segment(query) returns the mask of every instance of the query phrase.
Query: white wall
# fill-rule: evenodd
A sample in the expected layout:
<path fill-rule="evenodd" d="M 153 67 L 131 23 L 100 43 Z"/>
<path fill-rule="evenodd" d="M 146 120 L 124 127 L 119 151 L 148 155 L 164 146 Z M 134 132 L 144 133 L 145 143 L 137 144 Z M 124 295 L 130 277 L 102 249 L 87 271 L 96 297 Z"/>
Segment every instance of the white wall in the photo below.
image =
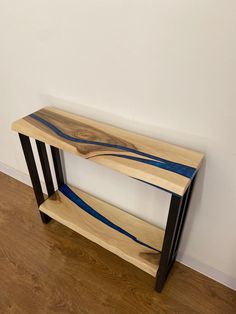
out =
<path fill-rule="evenodd" d="M 1 168 L 10 173 L 12 168 L 27 174 L 17 135 L 9 130 L 11 122 L 45 105 L 56 105 L 69 111 L 82 114 L 126 128 L 205 152 L 206 162 L 199 175 L 182 240 L 179 257 L 182 262 L 236 289 L 236 146 L 235 141 L 236 119 L 236 61 L 236 2 L 232 0 L 162 0 L 96 0 L 50 0 L 0 0 L 0 154 Z M 169 199 L 169 195 L 130 179 L 103 167 L 66 154 L 65 161 L 68 171 L 67 176 L 69 181 L 154 223 L 163 226 L 166 218 Z"/>

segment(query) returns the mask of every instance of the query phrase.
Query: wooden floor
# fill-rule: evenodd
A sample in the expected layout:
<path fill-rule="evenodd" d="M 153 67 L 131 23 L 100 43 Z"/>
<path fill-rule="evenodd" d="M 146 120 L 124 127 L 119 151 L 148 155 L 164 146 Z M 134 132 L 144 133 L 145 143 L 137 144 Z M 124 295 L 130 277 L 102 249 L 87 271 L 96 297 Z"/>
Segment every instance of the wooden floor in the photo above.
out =
<path fill-rule="evenodd" d="M 154 289 L 155 279 L 109 252 L 56 222 L 43 225 L 40 220 L 31 188 L 1 173 L 0 175 L 0 314 L 12 313 L 16 314 L 87 313 L 146 313 L 210 313 L 214 314 L 221 313 L 227 314 L 236 313 L 236 292 L 178 263 L 173 268 L 162 294 L 158 294 Z"/>

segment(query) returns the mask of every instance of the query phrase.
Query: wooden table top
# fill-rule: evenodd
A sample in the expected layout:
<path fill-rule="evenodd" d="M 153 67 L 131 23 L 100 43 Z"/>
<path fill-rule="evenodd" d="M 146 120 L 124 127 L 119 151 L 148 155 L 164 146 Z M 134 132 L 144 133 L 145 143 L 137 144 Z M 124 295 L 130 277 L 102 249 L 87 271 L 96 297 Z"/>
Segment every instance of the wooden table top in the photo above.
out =
<path fill-rule="evenodd" d="M 15 121 L 12 125 L 12 129 L 17 132 L 54 146 L 63 150 L 80 156 L 106 166 L 134 178 L 151 184 L 159 187 L 172 193 L 183 195 L 189 184 L 200 166 L 204 156 L 200 153 L 162 141 L 141 135 L 100 122 L 77 115 L 66 112 L 53 107 L 46 107 L 19 120 Z"/>

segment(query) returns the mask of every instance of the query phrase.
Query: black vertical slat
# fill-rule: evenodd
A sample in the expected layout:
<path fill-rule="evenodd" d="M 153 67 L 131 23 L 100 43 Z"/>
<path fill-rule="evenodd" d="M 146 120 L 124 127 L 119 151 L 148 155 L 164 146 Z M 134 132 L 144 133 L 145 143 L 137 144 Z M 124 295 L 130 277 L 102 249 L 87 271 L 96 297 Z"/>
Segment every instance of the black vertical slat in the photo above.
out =
<path fill-rule="evenodd" d="M 58 187 L 59 188 L 64 184 L 64 180 L 62 166 L 61 164 L 60 153 L 59 149 L 53 146 L 51 146 L 51 150 L 54 166 L 56 176 Z"/>
<path fill-rule="evenodd" d="M 54 187 L 51 173 L 50 166 L 48 159 L 45 143 L 42 142 L 38 140 L 36 140 L 36 144 L 38 151 L 39 156 L 42 168 L 45 181 L 48 194 L 48 196 L 51 196 L 54 192 Z"/>
<path fill-rule="evenodd" d="M 170 254 L 170 258 L 169 263 L 173 263 L 173 259 L 174 261 L 176 257 L 176 251 L 177 243 L 180 233 L 181 228 L 183 221 L 183 217 L 185 212 L 187 200 L 189 192 L 189 187 L 184 194 L 182 198 L 181 206 L 179 209 L 179 213 L 178 218 L 176 224 L 176 228 L 174 236 L 171 247 Z"/>
<path fill-rule="evenodd" d="M 173 253 L 176 257 L 178 249 L 180 242 L 183 230 L 186 219 L 187 214 L 190 202 L 193 189 L 195 181 L 196 175 L 195 176 L 191 183 L 186 192 L 186 197 L 185 201 L 183 205 L 184 206 L 181 220 L 180 224 L 178 227 L 178 232 L 176 238 L 175 245 L 173 249 Z"/>

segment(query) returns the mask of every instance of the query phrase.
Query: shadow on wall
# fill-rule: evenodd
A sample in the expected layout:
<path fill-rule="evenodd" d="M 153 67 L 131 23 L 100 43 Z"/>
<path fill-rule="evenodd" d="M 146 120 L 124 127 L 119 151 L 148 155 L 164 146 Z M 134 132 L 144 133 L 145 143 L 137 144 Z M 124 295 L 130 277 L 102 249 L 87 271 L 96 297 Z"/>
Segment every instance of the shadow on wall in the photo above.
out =
<path fill-rule="evenodd" d="M 43 105 L 46 106 L 54 106 L 64 110 L 106 123 L 138 133 L 152 137 L 172 143 L 184 146 L 194 150 L 205 151 L 205 147 L 203 147 L 200 135 L 196 135 L 180 132 L 179 130 L 167 128 L 163 126 L 157 125 L 148 124 L 144 121 L 135 121 L 131 118 L 118 113 L 113 113 L 101 110 L 96 107 L 85 105 L 79 104 L 70 100 L 66 100 L 62 98 L 52 96 L 52 95 L 43 94 L 39 96 Z"/>

